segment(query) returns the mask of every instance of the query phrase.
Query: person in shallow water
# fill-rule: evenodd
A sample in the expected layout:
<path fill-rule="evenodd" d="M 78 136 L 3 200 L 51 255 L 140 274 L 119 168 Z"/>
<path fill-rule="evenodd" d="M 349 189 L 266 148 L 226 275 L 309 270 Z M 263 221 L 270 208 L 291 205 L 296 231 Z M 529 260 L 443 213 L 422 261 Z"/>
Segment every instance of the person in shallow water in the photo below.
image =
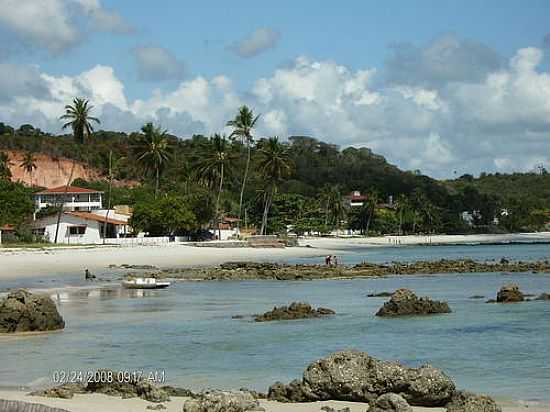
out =
<path fill-rule="evenodd" d="M 325 265 L 330 266 L 332 263 L 332 257 L 333 256 L 329 255 L 325 257 Z"/>
<path fill-rule="evenodd" d="M 86 267 L 85 272 L 85 279 L 87 280 L 91 280 L 96 278 L 96 276 L 92 274 L 91 273 Z"/>

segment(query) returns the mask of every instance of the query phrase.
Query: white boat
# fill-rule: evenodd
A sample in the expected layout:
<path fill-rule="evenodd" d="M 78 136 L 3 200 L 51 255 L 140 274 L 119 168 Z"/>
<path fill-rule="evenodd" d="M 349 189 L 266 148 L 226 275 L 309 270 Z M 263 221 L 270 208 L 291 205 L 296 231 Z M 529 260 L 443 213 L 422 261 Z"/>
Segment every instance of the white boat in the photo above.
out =
<path fill-rule="evenodd" d="M 141 278 L 136 278 L 128 280 L 122 280 L 122 286 L 129 289 L 160 289 L 169 287 L 172 283 L 165 281 L 159 281 L 154 278 L 143 278 L 139 277 Z"/>

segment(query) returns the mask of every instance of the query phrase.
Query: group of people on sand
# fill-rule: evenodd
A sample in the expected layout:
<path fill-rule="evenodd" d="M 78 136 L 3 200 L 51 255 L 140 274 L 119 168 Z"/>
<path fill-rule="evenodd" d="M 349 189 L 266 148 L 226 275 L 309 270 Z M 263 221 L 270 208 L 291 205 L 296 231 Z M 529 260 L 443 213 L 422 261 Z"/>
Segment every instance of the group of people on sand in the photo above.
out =
<path fill-rule="evenodd" d="M 338 257 L 334 255 L 329 255 L 325 257 L 325 265 L 330 266 L 338 266 L 339 262 Z"/>

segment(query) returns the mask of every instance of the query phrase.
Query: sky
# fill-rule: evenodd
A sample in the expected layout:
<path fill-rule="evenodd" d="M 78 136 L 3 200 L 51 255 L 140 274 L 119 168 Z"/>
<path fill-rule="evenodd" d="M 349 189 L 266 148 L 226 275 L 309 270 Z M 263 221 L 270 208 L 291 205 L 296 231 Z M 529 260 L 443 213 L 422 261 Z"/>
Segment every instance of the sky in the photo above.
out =
<path fill-rule="evenodd" d="M 135 131 L 151 120 L 184 139 L 199 133 L 227 132 L 224 125 L 244 103 L 261 115 L 255 136 L 308 135 L 343 147 L 368 147 L 405 170 L 416 170 L 441 179 L 469 173 L 531 171 L 542 165 L 550 169 L 550 2 L 546 0 L 514 1 L 403 0 L 399 1 L 279 1 L 275 2 L 225 1 L 35 0 L 0 0 L 0 121 L 16 127 L 27 122 L 51 133 L 60 133 L 62 108 L 76 96 L 90 99 L 103 130 Z"/>

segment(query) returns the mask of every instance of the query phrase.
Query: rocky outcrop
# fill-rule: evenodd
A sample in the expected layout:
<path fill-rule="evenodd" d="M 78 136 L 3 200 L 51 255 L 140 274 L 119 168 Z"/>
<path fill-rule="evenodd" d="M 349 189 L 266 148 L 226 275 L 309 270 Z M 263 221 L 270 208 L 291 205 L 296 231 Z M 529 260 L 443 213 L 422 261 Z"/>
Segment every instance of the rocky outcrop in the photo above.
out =
<path fill-rule="evenodd" d="M 255 398 L 248 392 L 207 391 L 198 395 L 193 399 L 186 400 L 183 406 L 183 412 L 235 412 L 258 411 L 264 411 Z"/>
<path fill-rule="evenodd" d="M 535 300 L 550 300 L 550 293 L 543 293 L 539 295 Z"/>
<path fill-rule="evenodd" d="M 523 302 L 525 299 L 524 294 L 520 290 L 518 285 L 514 284 L 509 284 L 502 287 L 497 294 L 496 301 L 498 303 L 508 303 Z"/>
<path fill-rule="evenodd" d="M 392 316 L 415 315 L 424 315 L 446 313 L 450 313 L 451 309 L 446 302 L 434 301 L 426 297 L 418 298 L 410 289 L 399 289 L 393 293 L 390 300 L 384 304 L 382 308 L 376 313 L 376 316 Z"/>
<path fill-rule="evenodd" d="M 268 311 L 261 315 L 256 315 L 253 319 L 257 322 L 304 319 L 309 318 L 316 318 L 329 315 L 334 315 L 336 311 L 326 308 L 322 308 L 322 307 L 315 309 L 307 303 L 295 302 L 288 306 L 274 307 L 273 311 Z"/>
<path fill-rule="evenodd" d="M 90 378 L 87 384 L 66 384 L 51 388 L 30 393 L 32 395 L 70 399 L 77 393 L 99 393 L 111 396 L 119 396 L 123 398 L 130 398 L 139 397 L 147 401 L 161 403 L 169 400 L 169 391 L 178 392 L 178 395 L 188 396 L 193 394 L 190 392 L 182 392 L 182 389 L 167 387 L 169 390 L 159 387 L 142 377 L 128 377 L 126 374 L 104 369 L 97 371 L 96 375 L 98 379 Z"/>
<path fill-rule="evenodd" d="M 393 293 L 394 292 L 381 292 L 379 293 L 372 293 L 367 295 L 367 297 L 391 297 Z"/>
<path fill-rule="evenodd" d="M 493 399 L 485 395 L 479 395 L 465 391 L 458 391 L 454 394 L 450 403 L 446 405 L 447 412 L 501 412 L 501 408 L 496 403 Z"/>
<path fill-rule="evenodd" d="M 330 400 L 337 400 L 359 402 L 374 402 L 379 396 L 389 393 L 398 393 L 412 406 L 442 406 L 449 402 L 455 390 L 455 386 L 452 380 L 441 371 L 428 365 L 417 368 L 406 367 L 398 363 L 378 360 L 363 352 L 344 351 L 334 353 L 309 365 L 305 371 L 301 381 L 296 380 L 287 385 L 278 382 L 269 388 L 268 399 L 290 402 L 300 402 Z"/>
<path fill-rule="evenodd" d="M 7 400 L 0 399 L 0 411 L 5 412 L 70 412 L 65 409 L 55 408 L 40 404 L 21 401 Z"/>
<path fill-rule="evenodd" d="M 10 293 L 0 303 L 0 333 L 30 332 L 59 330 L 64 328 L 65 322 L 57 310 L 56 305 L 50 297 L 31 293 L 25 290 L 21 289 Z"/>
<path fill-rule="evenodd" d="M 369 412 L 413 412 L 413 409 L 403 397 L 397 394 L 393 393 L 387 393 L 379 397 L 372 403 L 372 407 L 369 408 Z"/>

